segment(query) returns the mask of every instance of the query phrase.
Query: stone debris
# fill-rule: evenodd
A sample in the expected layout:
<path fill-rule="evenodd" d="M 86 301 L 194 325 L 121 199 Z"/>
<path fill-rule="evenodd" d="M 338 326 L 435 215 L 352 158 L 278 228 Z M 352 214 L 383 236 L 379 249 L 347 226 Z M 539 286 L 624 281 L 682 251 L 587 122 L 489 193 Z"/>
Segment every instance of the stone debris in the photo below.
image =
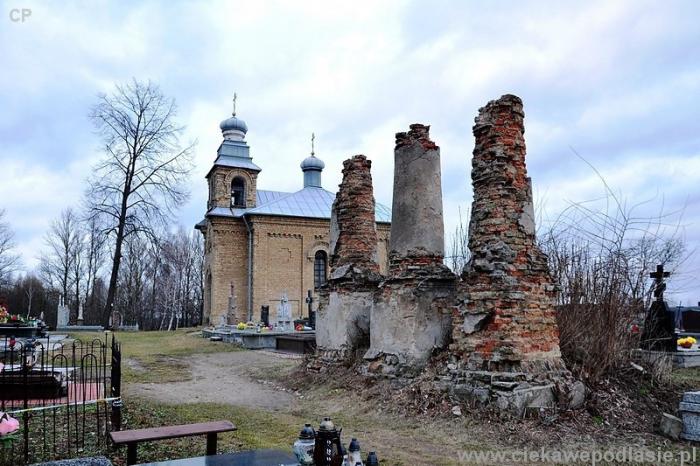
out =
<path fill-rule="evenodd" d="M 680 439 L 681 433 L 683 429 L 683 421 L 680 419 L 670 414 L 663 413 L 660 421 L 658 429 L 660 434 L 669 438 L 676 441 Z"/>

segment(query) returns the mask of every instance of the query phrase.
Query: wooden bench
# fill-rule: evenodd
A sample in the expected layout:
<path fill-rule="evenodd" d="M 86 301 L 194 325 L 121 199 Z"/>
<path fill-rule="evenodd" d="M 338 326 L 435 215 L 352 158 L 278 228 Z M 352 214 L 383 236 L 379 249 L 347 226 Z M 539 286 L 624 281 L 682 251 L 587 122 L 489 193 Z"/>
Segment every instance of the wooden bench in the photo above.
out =
<path fill-rule="evenodd" d="M 110 436 L 115 446 L 127 445 L 127 465 L 134 465 L 137 461 L 137 445 L 142 442 L 153 441 L 200 435 L 207 435 L 207 444 L 206 455 L 216 455 L 217 451 L 217 434 L 223 432 L 235 431 L 236 427 L 229 421 L 216 421 L 211 422 L 193 424 L 170 426 L 142 429 L 110 432 Z"/>

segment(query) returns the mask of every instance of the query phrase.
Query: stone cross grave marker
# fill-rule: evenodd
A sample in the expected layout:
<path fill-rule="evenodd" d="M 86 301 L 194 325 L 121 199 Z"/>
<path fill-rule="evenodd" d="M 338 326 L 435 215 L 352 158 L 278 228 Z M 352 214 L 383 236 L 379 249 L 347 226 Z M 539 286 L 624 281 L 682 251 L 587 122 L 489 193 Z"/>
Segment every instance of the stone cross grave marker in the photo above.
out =
<path fill-rule="evenodd" d="M 668 307 L 664 299 L 664 292 L 666 288 L 666 284 L 664 279 L 670 276 L 670 272 L 664 271 L 663 265 L 657 265 L 656 271 L 649 274 L 654 280 L 654 295 L 656 299 L 651 305 L 647 313 L 640 344 L 644 349 L 660 351 L 675 351 L 677 347 L 675 335 L 675 317 Z"/>
<path fill-rule="evenodd" d="M 225 324 L 234 325 L 235 323 L 237 312 L 237 306 L 235 294 L 235 288 L 233 283 L 231 281 L 230 288 L 230 294 L 228 300 L 228 306 L 227 313 L 225 317 L 226 321 Z"/>
<path fill-rule="evenodd" d="M 59 297 L 59 303 L 57 309 L 57 327 L 65 327 L 69 325 L 69 318 L 70 310 L 65 304 L 63 296 Z"/>
<path fill-rule="evenodd" d="M 280 303 L 277 308 L 277 324 L 280 329 L 286 331 L 292 330 L 291 307 L 289 303 L 288 297 L 286 292 L 281 295 Z"/>
<path fill-rule="evenodd" d="M 657 267 L 655 272 L 650 273 L 650 278 L 653 278 L 655 282 L 654 295 L 657 301 L 663 301 L 663 295 L 666 288 L 666 284 L 663 278 L 667 278 L 670 276 L 670 272 L 664 271 L 664 266 L 661 264 L 656 266 Z"/>

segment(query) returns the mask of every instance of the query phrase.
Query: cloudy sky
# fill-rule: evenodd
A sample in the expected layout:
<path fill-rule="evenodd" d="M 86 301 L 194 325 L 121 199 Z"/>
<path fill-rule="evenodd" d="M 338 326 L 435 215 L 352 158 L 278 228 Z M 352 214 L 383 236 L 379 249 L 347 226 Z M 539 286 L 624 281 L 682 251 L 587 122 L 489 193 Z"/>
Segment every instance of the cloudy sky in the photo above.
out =
<path fill-rule="evenodd" d="M 189 203 L 183 207 L 179 221 L 189 227 L 202 218 L 206 202 L 205 177 L 221 139 L 218 123 L 230 114 L 232 93 L 238 92 L 238 114 L 249 126 L 248 140 L 254 160 L 262 169 L 259 188 L 292 191 L 302 187 L 299 162 L 308 155 L 310 134 L 316 132 L 317 155 L 325 161 L 324 187 L 335 192 L 343 159 L 361 152 L 372 158 L 376 200 L 391 206 L 394 134 L 414 122 L 430 124 L 432 138 L 441 146 L 446 232 L 454 230 L 460 208 L 465 212 L 470 204 L 469 165 L 473 144 L 471 125 L 479 107 L 505 93 L 518 94 L 525 102 L 529 170 L 544 218 L 552 217 L 570 202 L 599 198 L 604 192 L 599 177 L 573 151 L 594 165 L 614 191 L 630 204 L 649 199 L 639 213 L 684 211 L 682 232 L 692 250 L 700 244 L 700 6 L 694 1 L 469 2 L 465 1 L 244 1 L 34 2 L 0 1 L 0 209 L 5 207 L 27 269 L 34 266 L 48 224 L 65 207 L 78 205 L 91 164 L 100 157 L 99 142 L 86 115 L 97 95 L 131 79 L 152 80 L 179 103 L 179 121 L 187 126 L 186 138 L 198 141 Z M 700 301 L 700 261 L 697 255 L 688 260 L 669 287 L 683 303 Z M 15 9 L 31 10 L 21 22 Z"/>

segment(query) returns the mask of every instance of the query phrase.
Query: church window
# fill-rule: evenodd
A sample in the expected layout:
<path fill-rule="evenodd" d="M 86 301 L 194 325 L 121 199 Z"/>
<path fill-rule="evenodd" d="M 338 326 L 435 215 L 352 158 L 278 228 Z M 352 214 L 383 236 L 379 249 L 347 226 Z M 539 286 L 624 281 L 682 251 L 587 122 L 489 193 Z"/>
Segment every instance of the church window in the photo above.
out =
<path fill-rule="evenodd" d="M 318 288 L 326 283 L 327 279 L 326 271 L 327 269 L 327 255 L 325 251 L 316 251 L 314 259 L 314 282 L 315 288 Z"/>
<path fill-rule="evenodd" d="M 232 181 L 231 186 L 231 207 L 245 207 L 245 182 L 243 178 L 239 177 L 235 177 Z"/>

